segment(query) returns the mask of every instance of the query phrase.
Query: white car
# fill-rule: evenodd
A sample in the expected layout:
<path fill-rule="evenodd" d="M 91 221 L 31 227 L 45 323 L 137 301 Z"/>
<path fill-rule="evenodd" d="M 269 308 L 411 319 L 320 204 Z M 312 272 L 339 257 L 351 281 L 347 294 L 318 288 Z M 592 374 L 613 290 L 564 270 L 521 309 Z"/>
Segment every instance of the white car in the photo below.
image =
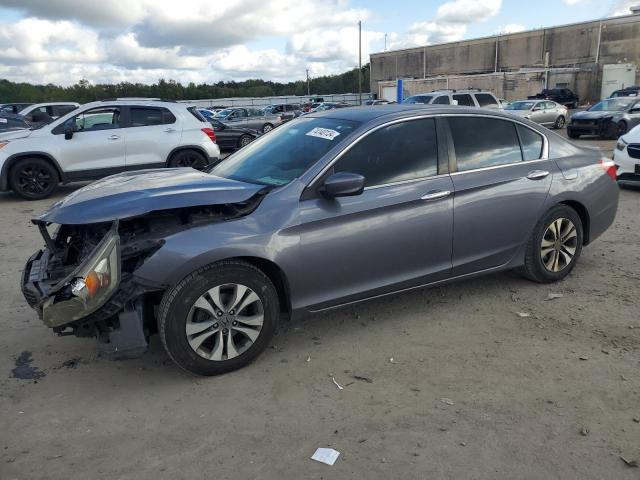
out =
<path fill-rule="evenodd" d="M 623 186 L 628 185 L 640 186 L 640 124 L 619 138 L 614 153 L 613 160 L 617 168 L 617 175 L 618 183 Z"/>
<path fill-rule="evenodd" d="M 125 171 L 163 167 L 192 167 L 201 170 L 218 161 L 220 154 L 213 129 L 195 108 L 181 103 L 141 100 L 117 99 L 86 104 L 50 124 L 24 132 L 22 138 L 0 141 L 0 191 L 10 190 L 27 199 L 40 199 L 49 196 L 59 183 L 94 179 Z"/>
<path fill-rule="evenodd" d="M 31 121 L 31 118 L 34 114 L 39 113 L 46 114 L 54 120 L 63 116 L 74 110 L 80 106 L 80 104 L 75 102 L 51 102 L 47 103 L 42 103 L 30 105 L 19 111 L 19 114 L 27 118 L 28 121 Z"/>

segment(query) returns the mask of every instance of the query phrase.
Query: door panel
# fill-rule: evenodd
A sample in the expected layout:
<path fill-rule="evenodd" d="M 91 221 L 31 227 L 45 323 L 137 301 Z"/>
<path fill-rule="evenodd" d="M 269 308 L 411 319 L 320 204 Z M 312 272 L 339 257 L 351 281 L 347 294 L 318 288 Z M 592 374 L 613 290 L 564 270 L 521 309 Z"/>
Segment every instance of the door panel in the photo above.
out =
<path fill-rule="evenodd" d="M 127 169 L 133 170 L 142 168 L 157 167 L 166 165 L 169 154 L 176 147 L 180 145 L 182 130 L 174 115 L 168 110 L 164 108 L 135 106 L 130 106 L 129 111 L 125 142 L 126 162 Z"/>
<path fill-rule="evenodd" d="M 64 170 L 68 172 L 80 172 L 78 171 L 112 168 L 125 170 L 125 129 L 107 129 L 109 130 L 88 131 L 76 132 L 71 139 L 66 140 L 64 135 L 57 135 L 60 148 L 59 162 Z"/>
<path fill-rule="evenodd" d="M 303 304 L 322 307 L 399 289 L 444 279 L 450 275 L 453 214 L 452 196 L 430 201 L 420 199 L 431 191 L 452 191 L 452 180 L 448 175 L 419 181 L 368 189 L 362 195 L 331 200 L 320 198 L 302 201 L 300 209 L 300 227 L 301 257 L 309 267 L 306 275 L 312 275 L 313 281 L 302 279 L 296 283 L 301 290 L 297 293 Z"/>
<path fill-rule="evenodd" d="M 541 160 L 480 171 L 466 172 L 452 175 L 455 192 L 454 208 L 453 275 L 460 275 L 499 266 L 508 263 L 521 245 L 527 241 L 532 229 L 542 215 L 545 201 L 550 188 L 553 174 L 557 169 L 553 160 Z M 549 175 L 542 179 L 530 180 L 526 176 L 534 170 L 550 171 Z"/>

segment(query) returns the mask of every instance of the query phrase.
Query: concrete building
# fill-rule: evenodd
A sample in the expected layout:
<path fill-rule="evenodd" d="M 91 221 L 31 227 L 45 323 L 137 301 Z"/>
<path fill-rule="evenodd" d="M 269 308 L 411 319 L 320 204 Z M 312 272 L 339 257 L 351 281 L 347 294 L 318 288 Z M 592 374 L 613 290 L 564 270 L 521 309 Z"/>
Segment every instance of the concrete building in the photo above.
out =
<path fill-rule="evenodd" d="M 511 100 L 521 99 L 539 92 L 542 88 L 566 87 L 572 89 L 585 102 L 595 102 L 615 89 L 640 83 L 640 24 L 640 11 L 634 10 L 631 15 L 456 42 L 371 54 L 371 92 L 378 94 L 379 98 L 396 99 L 396 79 L 403 79 L 403 97 L 442 88 L 459 89 L 472 87 L 491 90 L 500 98 Z"/>

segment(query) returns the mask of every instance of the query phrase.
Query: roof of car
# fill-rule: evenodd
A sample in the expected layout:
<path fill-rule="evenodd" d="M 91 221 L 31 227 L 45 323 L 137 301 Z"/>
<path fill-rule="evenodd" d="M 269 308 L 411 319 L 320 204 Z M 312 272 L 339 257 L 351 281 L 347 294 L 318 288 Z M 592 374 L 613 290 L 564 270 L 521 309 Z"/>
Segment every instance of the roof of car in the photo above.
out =
<path fill-rule="evenodd" d="M 385 104 L 374 109 L 363 106 L 329 110 L 320 112 L 316 112 L 308 114 L 303 118 L 323 117 L 336 118 L 361 122 L 368 122 L 380 117 L 399 118 L 414 116 L 421 113 L 438 114 L 486 114 L 508 118 L 513 118 L 508 114 L 502 113 L 502 110 L 494 109 L 487 109 L 472 107 L 468 108 L 459 106 L 443 105 L 401 104 Z"/>
<path fill-rule="evenodd" d="M 32 107 L 36 108 L 42 106 L 46 106 L 67 105 L 80 105 L 80 104 L 76 102 L 69 101 L 67 102 L 45 102 L 34 104 L 29 104 L 28 107 Z"/>
<path fill-rule="evenodd" d="M 88 103 L 82 105 L 82 107 L 93 106 L 123 105 L 146 106 L 172 106 L 181 105 L 186 108 L 192 106 L 188 103 L 179 103 L 171 101 L 165 101 L 149 99 L 111 99 L 109 100 L 101 100 Z"/>

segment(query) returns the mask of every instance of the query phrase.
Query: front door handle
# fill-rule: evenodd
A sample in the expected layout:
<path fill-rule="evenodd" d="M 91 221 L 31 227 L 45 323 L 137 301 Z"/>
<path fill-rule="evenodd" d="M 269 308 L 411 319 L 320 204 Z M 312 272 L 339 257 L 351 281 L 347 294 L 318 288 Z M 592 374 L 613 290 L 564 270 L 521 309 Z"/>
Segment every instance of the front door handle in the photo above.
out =
<path fill-rule="evenodd" d="M 167 128 L 164 131 L 164 132 L 169 133 L 171 133 L 175 131 L 175 129 L 173 128 L 169 128 L 171 127 Z"/>
<path fill-rule="evenodd" d="M 530 172 L 529 172 L 527 176 L 528 179 L 533 180 L 539 180 L 544 178 L 548 176 L 550 173 L 549 171 L 539 170 L 534 170 Z"/>
<path fill-rule="evenodd" d="M 116 134 L 109 136 L 108 139 L 111 140 L 117 140 L 121 137 L 118 135 L 114 135 Z"/>
<path fill-rule="evenodd" d="M 421 199 L 427 201 L 432 201 L 445 198 L 449 196 L 452 193 L 449 191 L 444 191 L 438 190 L 436 191 L 432 191 L 422 196 Z"/>

